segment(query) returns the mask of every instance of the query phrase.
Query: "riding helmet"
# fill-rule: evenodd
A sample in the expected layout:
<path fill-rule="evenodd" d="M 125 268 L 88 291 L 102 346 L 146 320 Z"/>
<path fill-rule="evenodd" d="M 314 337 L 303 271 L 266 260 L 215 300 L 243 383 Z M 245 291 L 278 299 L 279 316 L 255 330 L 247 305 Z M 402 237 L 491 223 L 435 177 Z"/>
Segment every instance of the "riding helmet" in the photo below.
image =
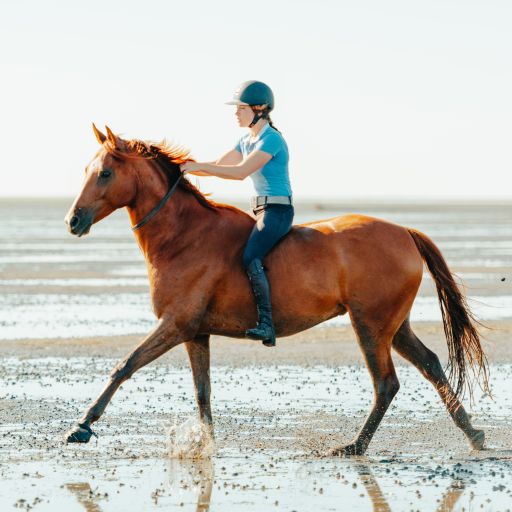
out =
<path fill-rule="evenodd" d="M 228 105 L 248 105 L 252 106 L 257 105 L 267 105 L 269 111 L 273 110 L 274 106 L 274 96 L 270 87 L 263 82 L 251 80 L 242 83 L 235 92 L 232 100 L 225 103 Z"/>

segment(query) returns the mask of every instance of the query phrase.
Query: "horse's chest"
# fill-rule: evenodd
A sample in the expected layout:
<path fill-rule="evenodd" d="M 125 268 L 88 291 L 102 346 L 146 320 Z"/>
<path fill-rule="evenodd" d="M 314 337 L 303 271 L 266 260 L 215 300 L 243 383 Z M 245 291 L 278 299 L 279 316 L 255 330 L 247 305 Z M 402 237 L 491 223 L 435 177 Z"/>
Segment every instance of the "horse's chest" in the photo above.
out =
<path fill-rule="evenodd" d="M 165 275 L 150 279 L 150 297 L 153 310 L 158 320 L 168 313 L 179 314 L 188 302 L 189 297 L 189 293 L 184 290 L 181 282 L 171 276 Z"/>
<path fill-rule="evenodd" d="M 156 280 L 150 280 L 150 298 L 153 311 L 157 318 L 160 319 L 168 308 L 171 297 L 172 291 L 169 287 L 170 286 L 166 286 L 163 280 L 154 279 Z"/>

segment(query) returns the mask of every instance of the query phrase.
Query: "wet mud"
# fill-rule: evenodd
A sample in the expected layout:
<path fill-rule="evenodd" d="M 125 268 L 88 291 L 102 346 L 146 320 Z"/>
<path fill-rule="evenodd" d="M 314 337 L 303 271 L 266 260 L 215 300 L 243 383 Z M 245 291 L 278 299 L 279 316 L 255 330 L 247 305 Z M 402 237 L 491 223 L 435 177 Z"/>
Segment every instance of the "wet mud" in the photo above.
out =
<path fill-rule="evenodd" d="M 87 511 L 132 510 L 285 510 L 289 511 L 330 510 L 378 511 L 427 510 L 508 510 L 512 508 L 512 448 L 510 426 L 512 399 L 509 392 L 512 364 L 492 361 L 491 372 L 494 400 L 477 392 L 471 410 L 474 425 L 486 431 L 487 450 L 471 452 L 462 433 L 454 426 L 431 386 L 409 365 L 399 365 L 397 371 L 402 386 L 365 456 L 348 459 L 323 457 L 325 450 L 349 441 L 361 425 L 372 401 L 372 387 L 366 369 L 356 361 L 342 365 L 330 365 L 320 362 L 285 364 L 275 352 L 276 364 L 217 362 L 211 369 L 215 431 L 215 441 L 208 440 L 196 418 L 191 372 L 179 354 L 173 359 L 164 359 L 138 372 L 120 388 L 101 420 L 94 427 L 99 436 L 86 445 L 65 445 L 62 438 L 102 387 L 116 361 L 115 357 L 83 356 L 16 357 L 6 354 L 0 364 L 0 509 Z M 265 358 L 271 350 L 260 347 L 259 352 Z"/>

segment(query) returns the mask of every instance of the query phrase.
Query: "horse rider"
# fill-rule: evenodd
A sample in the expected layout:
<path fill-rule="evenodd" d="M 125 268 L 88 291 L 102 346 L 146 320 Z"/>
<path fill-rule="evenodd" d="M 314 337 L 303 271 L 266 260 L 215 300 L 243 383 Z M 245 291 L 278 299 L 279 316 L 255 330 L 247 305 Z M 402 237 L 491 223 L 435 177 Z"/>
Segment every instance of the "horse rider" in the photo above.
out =
<path fill-rule="evenodd" d="M 262 340 L 265 346 L 276 346 L 275 332 L 272 316 L 270 288 L 263 264 L 264 258 L 270 251 L 291 229 L 294 213 L 288 167 L 289 158 L 288 147 L 280 131 L 273 125 L 270 114 L 274 107 L 274 96 L 270 87 L 261 81 L 246 81 L 239 86 L 228 105 L 236 105 L 236 116 L 240 127 L 248 128 L 247 133 L 240 138 L 235 147 L 213 163 L 187 162 L 181 165 L 181 172 L 204 176 L 215 176 L 226 179 L 242 180 L 249 176 L 253 182 L 256 194 L 251 200 L 251 205 L 256 221 L 243 251 L 243 264 L 250 281 L 256 302 L 258 316 L 257 325 L 247 330 L 245 334 L 248 338 Z"/>

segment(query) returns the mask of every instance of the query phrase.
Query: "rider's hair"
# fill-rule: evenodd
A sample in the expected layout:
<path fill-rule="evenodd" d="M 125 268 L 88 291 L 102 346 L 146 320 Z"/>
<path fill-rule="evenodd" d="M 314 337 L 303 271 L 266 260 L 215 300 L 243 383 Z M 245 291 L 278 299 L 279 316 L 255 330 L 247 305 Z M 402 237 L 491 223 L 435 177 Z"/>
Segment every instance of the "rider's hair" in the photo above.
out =
<path fill-rule="evenodd" d="M 270 126 L 274 129 L 280 133 L 281 133 L 279 129 L 276 128 L 278 127 L 275 127 L 269 115 L 266 119 L 267 119 Z"/>
<path fill-rule="evenodd" d="M 262 114 L 262 118 L 267 120 L 270 126 L 274 129 L 280 133 L 282 133 L 274 125 L 270 117 L 270 110 L 265 106 L 253 105 L 255 106 L 251 106 L 251 108 L 255 114 L 260 113 Z"/>

